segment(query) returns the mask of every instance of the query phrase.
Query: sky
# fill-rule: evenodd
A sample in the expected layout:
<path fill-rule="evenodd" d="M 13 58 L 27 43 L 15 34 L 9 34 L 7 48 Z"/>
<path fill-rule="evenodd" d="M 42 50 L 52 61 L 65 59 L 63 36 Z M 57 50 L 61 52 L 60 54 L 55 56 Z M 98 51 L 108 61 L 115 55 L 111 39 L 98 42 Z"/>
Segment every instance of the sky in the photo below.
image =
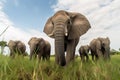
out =
<path fill-rule="evenodd" d="M 43 31 L 44 26 L 48 18 L 52 16 L 55 12 L 62 9 L 63 10 L 74 12 L 78 12 L 86 16 L 89 21 L 91 25 L 91 29 L 85 34 L 80 37 L 80 40 L 78 45 L 76 49 L 76 53 L 78 53 L 78 48 L 82 45 L 84 45 L 89 44 L 92 39 L 99 37 L 109 37 L 111 42 L 110 47 L 111 45 L 111 49 L 116 49 L 117 51 L 120 47 L 120 36 L 119 38 L 120 32 L 120 0 L 0 0 L 0 34 L 8 25 L 9 27 L 5 33 L 0 37 L 0 40 L 4 40 L 8 42 L 10 40 L 20 40 L 25 43 L 27 48 L 27 52 L 29 52 L 29 48 L 28 44 L 27 44 L 30 38 L 35 36 L 44 38 L 46 40 L 50 41 L 52 48 L 51 52 L 53 55 L 54 51 L 54 39 L 49 38 Z M 9 54 L 9 51 L 7 47 L 4 52 Z"/>

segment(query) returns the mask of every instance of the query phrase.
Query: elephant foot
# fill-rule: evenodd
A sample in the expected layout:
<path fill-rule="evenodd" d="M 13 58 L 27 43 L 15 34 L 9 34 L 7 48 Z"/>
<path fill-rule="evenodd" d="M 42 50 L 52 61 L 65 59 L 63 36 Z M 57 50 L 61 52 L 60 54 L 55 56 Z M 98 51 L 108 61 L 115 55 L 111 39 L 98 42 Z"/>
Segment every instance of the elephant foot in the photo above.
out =
<path fill-rule="evenodd" d="M 62 66 L 65 66 L 67 64 L 65 63 L 67 62 L 64 61 L 60 62 L 61 67 Z"/>

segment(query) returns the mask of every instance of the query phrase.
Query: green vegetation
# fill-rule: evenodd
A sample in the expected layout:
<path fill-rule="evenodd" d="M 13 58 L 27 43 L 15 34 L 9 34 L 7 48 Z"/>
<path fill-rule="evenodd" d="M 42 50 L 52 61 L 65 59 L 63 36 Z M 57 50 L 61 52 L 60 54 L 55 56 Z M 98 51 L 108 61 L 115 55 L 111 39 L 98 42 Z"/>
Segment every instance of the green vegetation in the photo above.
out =
<path fill-rule="evenodd" d="M 14 59 L 9 57 L 9 56 L 0 55 L 0 80 L 120 80 L 120 55 L 112 55 L 111 61 L 109 61 L 105 62 L 101 60 L 102 61 L 95 62 L 91 61 L 84 63 L 83 64 L 80 60 L 80 57 L 76 58 L 75 61 L 70 63 L 69 65 L 62 67 L 59 66 L 54 63 L 54 56 L 53 58 L 52 56 L 50 61 L 40 61 L 40 63 L 38 63 L 38 60 L 32 60 L 30 61 L 27 56 L 23 58 L 23 56 L 16 56 Z"/>
<path fill-rule="evenodd" d="M 0 41 L 1 53 L 2 55 L 4 50 L 4 49 L 7 45 L 7 42 L 5 41 Z"/>

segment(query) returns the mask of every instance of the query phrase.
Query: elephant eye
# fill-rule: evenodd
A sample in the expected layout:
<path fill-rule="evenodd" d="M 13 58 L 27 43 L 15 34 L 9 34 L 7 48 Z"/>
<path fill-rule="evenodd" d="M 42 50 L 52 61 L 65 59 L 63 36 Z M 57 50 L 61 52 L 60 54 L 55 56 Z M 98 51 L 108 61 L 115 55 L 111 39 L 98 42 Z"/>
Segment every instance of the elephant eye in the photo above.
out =
<path fill-rule="evenodd" d="M 70 20 L 68 20 L 67 23 L 70 24 Z"/>
<path fill-rule="evenodd" d="M 105 44 L 106 43 L 102 43 L 103 47 Z"/>

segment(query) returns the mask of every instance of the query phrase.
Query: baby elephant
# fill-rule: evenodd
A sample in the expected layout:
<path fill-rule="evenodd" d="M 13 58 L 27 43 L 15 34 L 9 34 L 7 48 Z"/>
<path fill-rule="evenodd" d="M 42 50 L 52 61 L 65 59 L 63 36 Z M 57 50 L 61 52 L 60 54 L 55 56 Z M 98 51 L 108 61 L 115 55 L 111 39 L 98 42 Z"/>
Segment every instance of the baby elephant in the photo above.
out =
<path fill-rule="evenodd" d="M 25 55 L 26 53 L 25 54 L 26 48 L 26 47 L 24 43 L 18 40 L 15 41 L 11 40 L 10 40 L 8 44 L 8 46 L 10 50 L 10 56 L 14 57 L 16 52 L 17 53 L 20 55 L 20 54 Z"/>
<path fill-rule="evenodd" d="M 43 38 L 32 37 L 29 41 L 28 43 L 30 47 L 30 60 L 31 60 L 33 55 L 35 55 L 36 58 L 37 54 L 40 61 L 42 56 L 43 61 L 44 59 L 49 60 L 50 58 L 50 56 L 51 46 L 49 42 L 44 40 Z"/>
<path fill-rule="evenodd" d="M 88 52 L 89 54 L 89 46 L 87 45 L 83 45 L 85 46 L 81 46 L 79 49 L 79 53 L 82 61 L 84 62 L 84 61 L 88 61 L 89 59 Z M 86 60 L 85 59 L 86 56 Z"/>

